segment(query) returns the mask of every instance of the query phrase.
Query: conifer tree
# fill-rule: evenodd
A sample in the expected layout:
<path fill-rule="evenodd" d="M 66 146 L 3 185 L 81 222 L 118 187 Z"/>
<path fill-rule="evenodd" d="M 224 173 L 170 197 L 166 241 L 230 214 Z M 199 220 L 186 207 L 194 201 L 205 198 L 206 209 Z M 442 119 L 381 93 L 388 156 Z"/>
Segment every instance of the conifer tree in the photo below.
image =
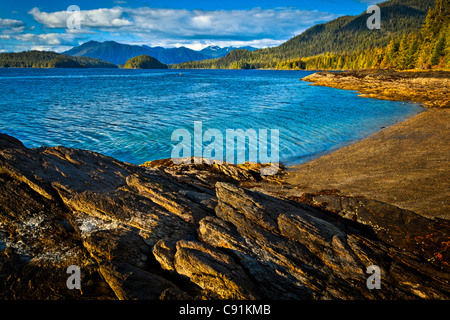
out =
<path fill-rule="evenodd" d="M 444 57 L 445 53 L 445 51 L 446 41 L 444 32 L 441 32 L 439 37 L 434 46 L 432 53 L 431 60 L 431 64 L 434 65 L 439 65 L 441 57 Z"/>
<path fill-rule="evenodd" d="M 416 33 L 414 33 L 409 36 L 409 42 L 405 68 L 409 69 L 413 69 L 416 66 L 418 53 L 419 49 L 419 45 L 420 45 L 418 37 Z"/>
<path fill-rule="evenodd" d="M 385 58 L 386 60 L 386 66 L 391 67 L 395 67 L 396 57 L 397 59 L 398 47 L 398 43 L 393 39 L 395 38 L 391 38 L 390 42 L 387 47 L 386 50 Z"/>
<path fill-rule="evenodd" d="M 404 34 L 401 39 L 400 43 L 396 60 L 396 67 L 400 69 L 405 69 L 407 65 L 407 58 L 409 50 L 408 43 L 408 39 L 406 34 Z"/>

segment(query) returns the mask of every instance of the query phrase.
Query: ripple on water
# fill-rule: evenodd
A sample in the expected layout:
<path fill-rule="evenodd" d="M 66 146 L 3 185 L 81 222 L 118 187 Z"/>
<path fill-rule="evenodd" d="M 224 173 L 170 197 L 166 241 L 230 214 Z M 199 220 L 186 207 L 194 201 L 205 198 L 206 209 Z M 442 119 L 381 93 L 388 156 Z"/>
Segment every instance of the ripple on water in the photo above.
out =
<path fill-rule="evenodd" d="M 170 157 L 172 148 L 176 142 L 170 140 L 174 129 L 185 128 L 193 134 L 194 121 L 202 121 L 204 129 L 213 128 L 219 129 L 225 137 L 225 129 L 278 129 L 280 134 L 280 161 L 289 164 L 301 163 L 313 157 L 367 136 L 383 128 L 420 112 L 424 109 L 416 104 L 361 98 L 351 91 L 313 86 L 299 79 L 311 73 L 304 71 L 217 70 L 183 70 L 183 76 L 179 76 L 179 71 L 106 69 L 0 69 L 0 106 L 2 113 L 0 120 L 0 131 L 18 137 L 28 147 L 63 145 L 97 151 L 124 161 L 137 164 L 150 160 Z"/>

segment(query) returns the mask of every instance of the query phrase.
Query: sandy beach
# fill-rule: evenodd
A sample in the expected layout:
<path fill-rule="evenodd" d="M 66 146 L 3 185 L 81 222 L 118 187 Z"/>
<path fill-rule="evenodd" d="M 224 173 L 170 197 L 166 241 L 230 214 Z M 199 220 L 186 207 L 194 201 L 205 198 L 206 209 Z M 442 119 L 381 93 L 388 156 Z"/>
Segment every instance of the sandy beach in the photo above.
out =
<path fill-rule="evenodd" d="M 368 138 L 307 163 L 289 168 L 286 180 L 300 191 L 309 192 L 315 192 L 326 189 L 337 189 L 341 195 L 356 196 L 362 196 L 395 205 L 401 208 L 407 209 L 427 217 L 450 218 L 450 138 L 448 134 L 450 130 L 450 108 L 430 108 L 425 111 L 403 122 L 384 129 Z"/>

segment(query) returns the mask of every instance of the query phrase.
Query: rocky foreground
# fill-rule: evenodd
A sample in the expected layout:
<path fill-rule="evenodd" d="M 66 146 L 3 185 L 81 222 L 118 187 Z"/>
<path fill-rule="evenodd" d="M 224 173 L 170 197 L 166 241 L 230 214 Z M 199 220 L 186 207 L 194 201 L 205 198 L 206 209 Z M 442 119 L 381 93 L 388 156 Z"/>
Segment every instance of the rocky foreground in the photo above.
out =
<path fill-rule="evenodd" d="M 299 194 L 280 177 L 261 178 L 258 165 L 191 164 L 175 165 L 169 160 L 151 162 L 144 167 L 127 164 L 94 152 L 62 147 L 27 149 L 15 138 L 0 134 L 0 299 L 330 299 L 450 299 L 449 249 L 450 243 L 450 221 L 442 219 L 428 219 L 409 211 L 371 199 L 339 196 L 330 191 Z M 81 289 L 68 289 L 66 268 L 75 264 L 81 268 Z M 368 289 L 366 269 L 372 264 L 381 268 L 381 289 Z"/>
<path fill-rule="evenodd" d="M 358 71 L 332 72 L 318 72 L 301 79 L 305 81 L 311 82 L 315 85 L 331 87 L 340 89 L 357 90 L 362 97 L 402 101 L 409 101 L 421 103 L 428 107 L 450 107 L 450 71 L 409 71 L 399 72 L 391 70 L 362 70 Z"/>

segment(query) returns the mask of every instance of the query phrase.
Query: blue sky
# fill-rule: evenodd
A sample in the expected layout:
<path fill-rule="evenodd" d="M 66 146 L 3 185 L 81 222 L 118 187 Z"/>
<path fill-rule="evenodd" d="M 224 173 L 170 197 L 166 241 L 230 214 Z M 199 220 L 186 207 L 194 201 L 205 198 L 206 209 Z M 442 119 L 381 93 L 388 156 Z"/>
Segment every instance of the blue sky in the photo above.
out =
<path fill-rule="evenodd" d="M 158 0 L 154 1 L 140 0 L 71 0 L 67 1 L 31 0 L 2 1 L 0 3 L 0 51 L 51 50 L 60 52 L 90 40 L 102 41 L 113 40 L 123 43 L 170 47 L 185 46 L 195 49 L 200 49 L 209 45 L 230 46 L 246 46 L 265 47 L 278 45 L 318 23 L 329 21 L 343 15 L 356 15 L 365 11 L 369 4 L 380 2 L 375 0 L 258 0 L 230 0 L 226 1 L 202 0 Z M 81 10 L 77 16 L 66 10 L 71 5 L 77 5 Z M 67 20 L 75 21 L 75 17 L 79 19 L 79 28 L 68 27 Z"/>

